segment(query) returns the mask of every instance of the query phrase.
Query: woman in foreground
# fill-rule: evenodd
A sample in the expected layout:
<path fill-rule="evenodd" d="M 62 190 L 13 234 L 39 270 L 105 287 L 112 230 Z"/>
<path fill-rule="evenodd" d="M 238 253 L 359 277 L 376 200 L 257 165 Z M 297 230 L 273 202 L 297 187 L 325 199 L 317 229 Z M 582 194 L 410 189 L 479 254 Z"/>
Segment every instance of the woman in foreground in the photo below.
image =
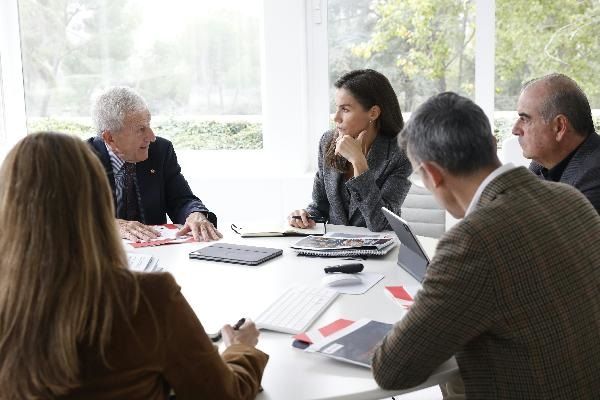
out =
<path fill-rule="evenodd" d="M 171 275 L 167 273 L 138 274 L 127 271 L 127 259 L 118 235 L 113 214 L 113 201 L 106 176 L 98 160 L 80 139 L 60 134 L 40 133 L 25 137 L 7 155 L 0 172 L 0 277 L 0 399 L 29 399 L 48 398 L 71 399 L 165 399 L 173 389 L 178 399 L 251 399 L 256 397 L 268 356 L 255 348 L 259 332 L 249 320 L 237 332 L 227 325 L 222 330 L 227 349 L 220 356 Z"/>

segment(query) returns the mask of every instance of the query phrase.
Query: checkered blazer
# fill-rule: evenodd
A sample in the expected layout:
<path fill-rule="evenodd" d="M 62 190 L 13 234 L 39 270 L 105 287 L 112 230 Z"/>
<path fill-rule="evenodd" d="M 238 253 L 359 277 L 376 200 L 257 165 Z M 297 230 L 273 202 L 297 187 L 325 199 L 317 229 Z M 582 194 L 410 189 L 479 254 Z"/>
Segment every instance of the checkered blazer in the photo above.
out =
<path fill-rule="evenodd" d="M 575 187 L 584 194 L 600 214 L 600 136 L 593 132 L 578 148 L 565 169 L 559 181 Z M 528 168 L 539 177 L 543 179 L 542 170 L 543 166 L 533 161 Z"/>
<path fill-rule="evenodd" d="M 476 209 L 446 233 L 440 241 L 414 305 L 403 319 L 396 324 L 374 355 L 373 372 L 376 381 L 385 389 L 409 388 L 422 382 L 443 362 L 455 354 L 469 399 L 600 399 L 600 217 L 581 193 L 567 185 L 539 180 L 522 166 L 498 176 L 484 190 Z"/>

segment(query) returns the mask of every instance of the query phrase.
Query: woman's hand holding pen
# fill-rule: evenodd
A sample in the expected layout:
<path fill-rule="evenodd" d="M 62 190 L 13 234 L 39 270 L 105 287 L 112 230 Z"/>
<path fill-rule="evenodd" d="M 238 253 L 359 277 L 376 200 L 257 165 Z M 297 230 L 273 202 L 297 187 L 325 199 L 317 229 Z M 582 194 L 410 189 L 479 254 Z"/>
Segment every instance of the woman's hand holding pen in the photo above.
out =
<path fill-rule="evenodd" d="M 307 228 L 311 228 L 315 226 L 315 221 L 313 220 L 305 209 L 299 209 L 301 210 L 296 210 L 291 213 L 288 217 L 288 222 L 290 226 L 304 229 Z"/>
<path fill-rule="evenodd" d="M 240 320 L 235 326 L 228 325 L 224 325 L 221 330 L 222 337 L 225 345 L 228 347 L 233 344 L 243 344 L 254 347 L 257 345 L 258 341 L 259 332 L 254 322 L 248 319 L 244 319 L 244 321 L 239 325 Z"/>

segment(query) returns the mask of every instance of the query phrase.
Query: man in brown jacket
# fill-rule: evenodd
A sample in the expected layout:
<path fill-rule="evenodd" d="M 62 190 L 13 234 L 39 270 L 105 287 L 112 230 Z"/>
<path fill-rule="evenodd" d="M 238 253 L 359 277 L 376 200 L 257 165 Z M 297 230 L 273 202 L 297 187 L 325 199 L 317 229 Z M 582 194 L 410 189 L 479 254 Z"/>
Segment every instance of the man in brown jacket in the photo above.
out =
<path fill-rule="evenodd" d="M 374 355 L 373 373 L 376 380 L 384 389 L 404 389 L 420 384 L 444 361 L 454 355 L 459 365 L 466 398 L 481 399 L 597 399 L 600 392 L 600 216 L 580 192 L 568 185 L 540 180 L 523 167 L 501 166 L 496 154 L 496 145 L 486 116 L 476 103 L 452 93 L 443 93 L 430 99 L 413 114 L 399 141 L 427 187 L 455 218 L 464 218 L 441 238 L 413 307 L 384 340 Z"/>

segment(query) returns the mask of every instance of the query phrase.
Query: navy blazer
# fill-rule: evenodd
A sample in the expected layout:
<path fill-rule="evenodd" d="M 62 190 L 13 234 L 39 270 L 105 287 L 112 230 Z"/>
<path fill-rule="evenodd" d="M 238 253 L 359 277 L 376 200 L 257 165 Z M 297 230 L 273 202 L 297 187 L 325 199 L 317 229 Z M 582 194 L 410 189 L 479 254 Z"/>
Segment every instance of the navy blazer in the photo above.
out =
<path fill-rule="evenodd" d="M 334 224 L 366 227 L 372 231 L 392 230 L 381 209 L 382 205 L 399 215 L 401 214 L 401 206 L 410 188 L 411 184 L 408 178 L 412 171 L 411 165 L 406 155 L 399 148 L 395 137 L 389 137 L 378 133 L 366 157 L 369 169 L 359 176 L 344 180 L 344 174 L 326 165 L 325 154 L 334 132 L 329 130 L 321 137 L 319 149 L 318 164 L 318 170 L 314 179 L 312 198 L 312 202 L 306 209 L 312 215 L 327 218 L 330 223 Z"/>
<path fill-rule="evenodd" d="M 565 169 L 561 177 L 560 182 L 573 186 L 583 193 L 600 215 L 600 136 L 595 133 L 591 133 L 575 152 Z M 542 171 L 543 166 L 534 161 L 530 164 L 529 169 L 538 176 L 543 179 Z"/>
<path fill-rule="evenodd" d="M 141 162 L 136 163 L 136 173 L 145 221 L 140 221 L 149 225 L 159 225 L 167 222 L 166 217 L 167 213 L 173 223 L 183 224 L 190 213 L 195 212 L 201 212 L 207 214 L 208 219 L 216 228 L 217 222 L 216 215 L 208 211 L 200 199 L 193 194 L 181 171 L 172 143 L 164 138 L 156 137 L 156 140 L 149 145 L 149 158 Z M 116 215 L 115 180 L 109 155 L 104 140 L 97 136 L 89 139 L 87 141 L 101 161 L 107 174 L 113 194 Z"/>

